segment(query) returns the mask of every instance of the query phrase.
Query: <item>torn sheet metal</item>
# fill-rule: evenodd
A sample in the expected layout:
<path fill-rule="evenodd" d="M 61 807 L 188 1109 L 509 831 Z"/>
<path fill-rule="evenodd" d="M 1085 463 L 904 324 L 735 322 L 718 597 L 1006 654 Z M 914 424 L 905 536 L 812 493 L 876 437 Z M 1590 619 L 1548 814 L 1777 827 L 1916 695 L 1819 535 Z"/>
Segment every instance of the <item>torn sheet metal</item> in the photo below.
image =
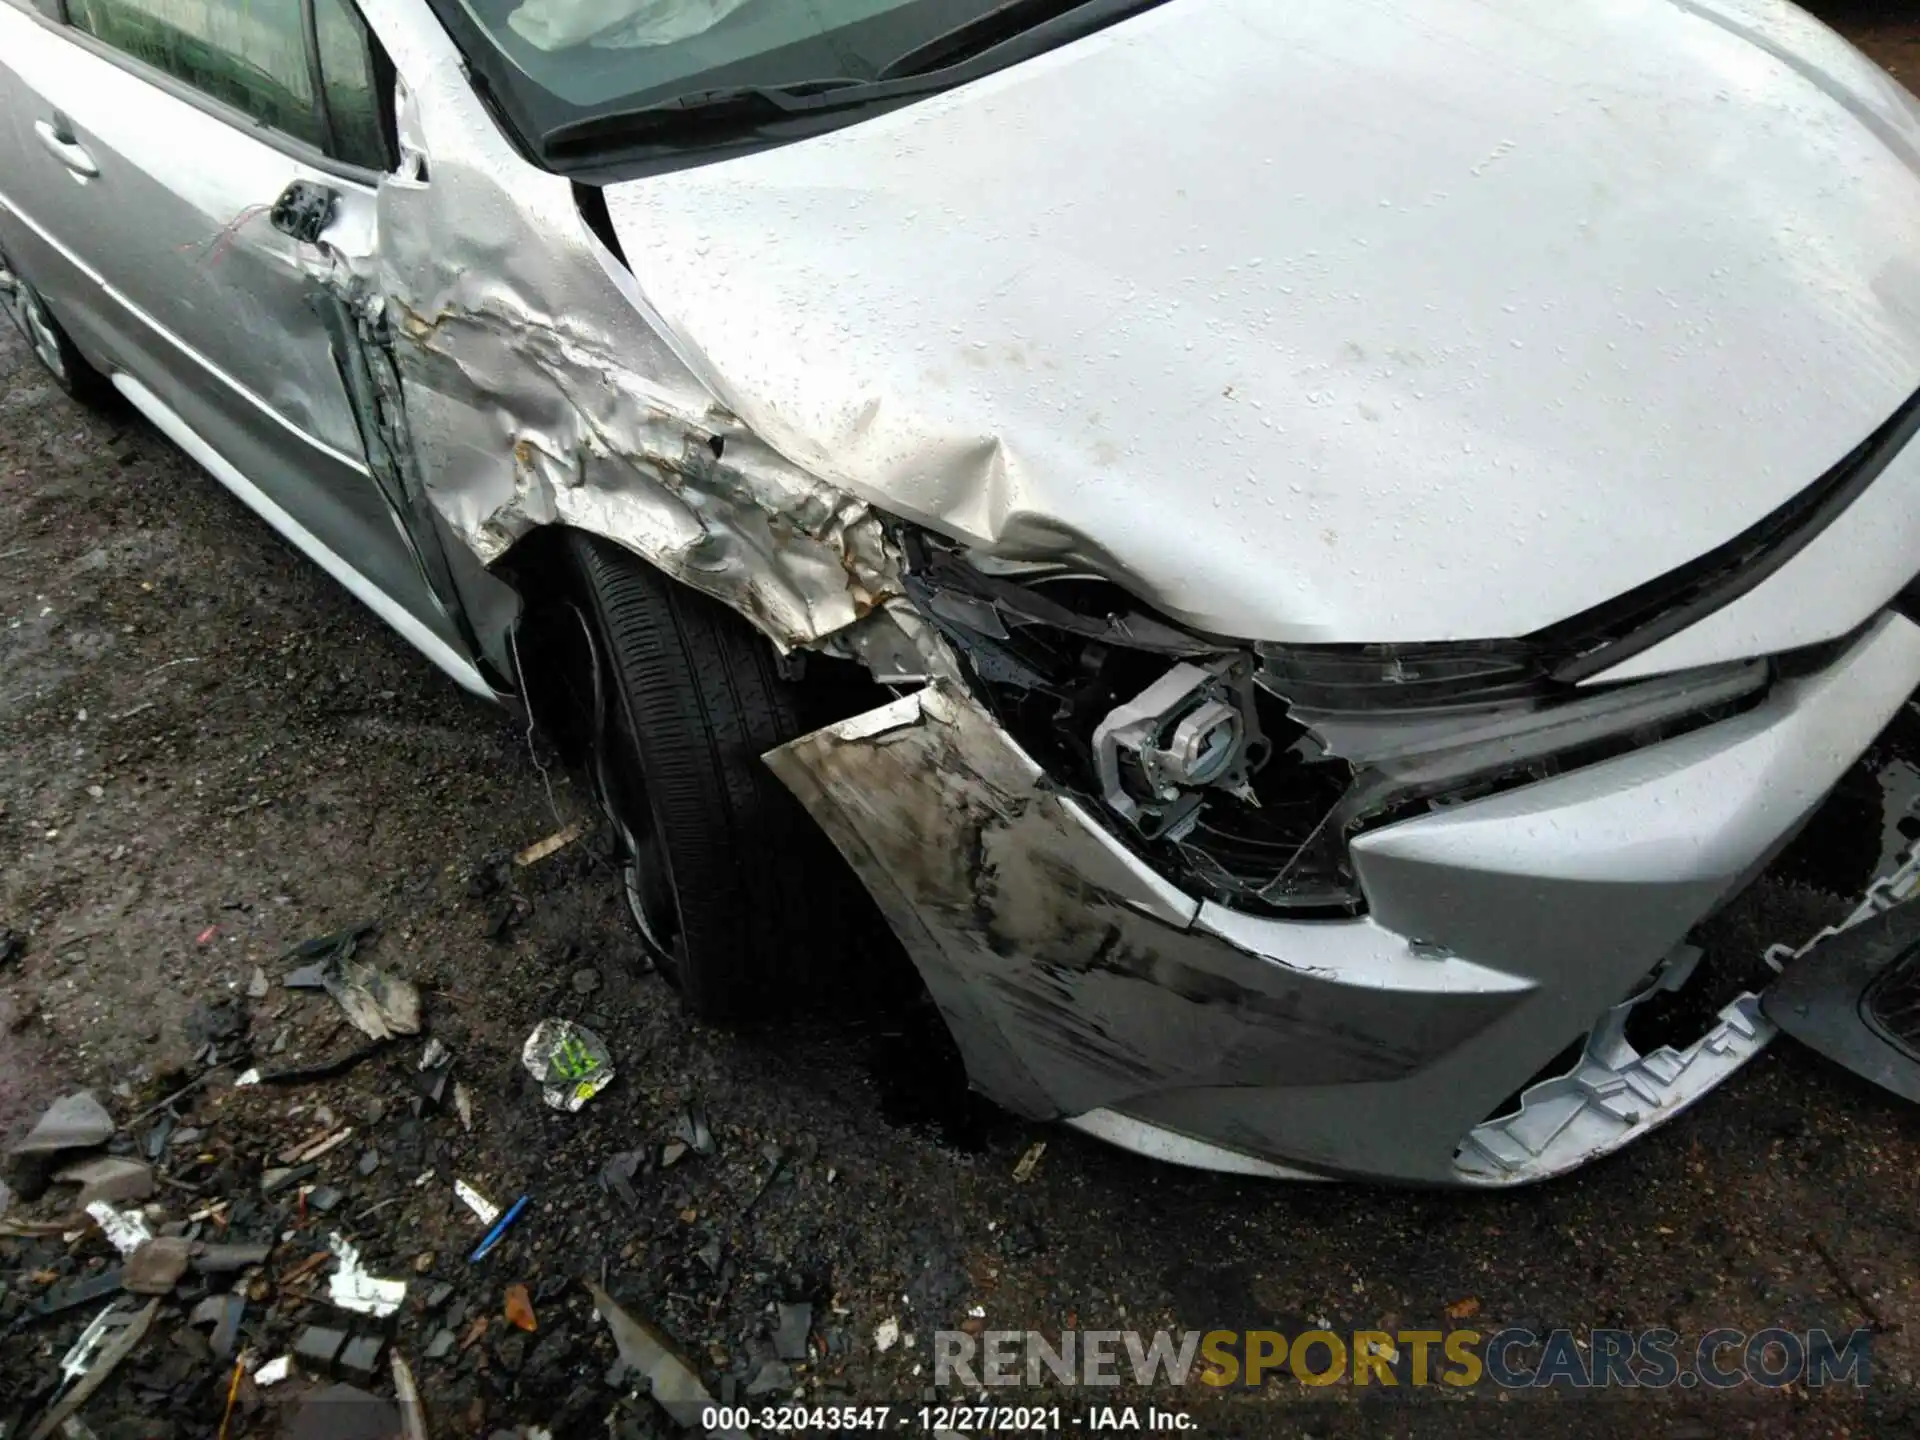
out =
<path fill-rule="evenodd" d="M 400 396 L 380 395 L 381 414 L 402 413 L 424 496 L 453 533 L 490 566 L 538 527 L 563 524 L 609 538 L 740 612 L 783 648 L 812 644 L 855 627 L 884 631 L 883 652 L 914 648 L 895 552 L 870 504 L 792 464 L 735 417 L 695 356 L 680 354 L 654 323 L 632 275 L 588 228 L 569 182 L 525 166 L 478 103 L 447 38 L 420 18 L 375 2 L 369 11 L 407 81 L 397 107 L 405 168 L 379 187 L 379 255 L 334 286 L 379 297 L 386 333 L 365 332 L 390 354 Z M 363 332 L 372 319 L 364 302 L 358 312 Z"/>
<path fill-rule="evenodd" d="M 1265 955 L 1195 926 L 1201 906 L 1147 869 L 1046 778 L 976 703 L 944 683 L 789 744 L 765 757 L 852 863 L 907 947 L 953 1031 L 975 1085 L 1001 1103 L 1034 1118 L 1078 1114 L 1161 1089 L 1198 1086 L 1355 1084 L 1403 1079 L 1507 1012 L 1526 991 L 1525 983 L 1455 958 L 1411 962 L 1404 942 L 1365 923 L 1320 929 L 1295 962 Z"/>

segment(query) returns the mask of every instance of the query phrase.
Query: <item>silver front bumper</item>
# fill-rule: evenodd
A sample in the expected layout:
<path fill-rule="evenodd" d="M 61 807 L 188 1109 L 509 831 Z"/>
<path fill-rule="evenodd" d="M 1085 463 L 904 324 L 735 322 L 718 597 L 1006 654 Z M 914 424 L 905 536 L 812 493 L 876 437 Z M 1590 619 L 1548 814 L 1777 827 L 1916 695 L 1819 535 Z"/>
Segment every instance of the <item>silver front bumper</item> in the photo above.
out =
<path fill-rule="evenodd" d="M 1297 1171 L 1443 1184 L 1496 1184 L 1539 1178 L 1611 1150 L 1696 1099 L 1765 1041 L 1734 1028 L 1680 1066 L 1648 1056 L 1664 1083 L 1611 1088 L 1614 1107 L 1568 1104 L 1506 1141 L 1475 1130 L 1552 1057 L 1592 1029 L 1760 870 L 1920 685 L 1920 626 L 1888 613 L 1821 672 L 1779 683 L 1761 705 L 1734 718 L 1559 777 L 1372 831 L 1352 846 L 1370 912 L 1359 920 L 1304 922 L 1260 918 L 1188 896 L 1147 868 L 1047 776 L 969 696 L 944 683 L 797 740 L 765 757 L 852 863 L 900 937 L 952 1030 L 976 1088 L 1024 1116 L 1081 1120 L 1082 1128 L 1171 1158 L 1271 1173 Z"/>

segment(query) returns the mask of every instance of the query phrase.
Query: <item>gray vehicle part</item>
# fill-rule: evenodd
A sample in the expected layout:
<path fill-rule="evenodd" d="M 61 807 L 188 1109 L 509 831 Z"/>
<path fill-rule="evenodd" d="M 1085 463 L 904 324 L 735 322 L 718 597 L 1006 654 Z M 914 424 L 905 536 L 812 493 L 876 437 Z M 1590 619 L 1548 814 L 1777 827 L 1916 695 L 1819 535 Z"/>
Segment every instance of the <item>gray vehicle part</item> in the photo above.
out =
<path fill-rule="evenodd" d="M 1914 991 L 1920 987 L 1920 906 L 1902 904 L 1920 885 L 1920 862 L 1912 862 L 1877 893 L 1886 908 L 1869 905 L 1787 964 L 1782 978 L 1762 997 L 1765 1015 L 1783 1031 L 1841 1066 L 1909 1101 L 1920 1103 L 1920 1016 L 1914 1009 Z"/>

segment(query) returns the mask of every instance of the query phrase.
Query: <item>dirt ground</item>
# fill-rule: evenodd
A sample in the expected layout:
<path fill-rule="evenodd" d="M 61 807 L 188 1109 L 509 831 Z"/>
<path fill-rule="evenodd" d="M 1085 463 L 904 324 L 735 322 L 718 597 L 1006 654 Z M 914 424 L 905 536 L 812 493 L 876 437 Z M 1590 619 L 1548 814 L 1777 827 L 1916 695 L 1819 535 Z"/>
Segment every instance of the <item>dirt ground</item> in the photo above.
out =
<path fill-rule="evenodd" d="M 382 927 L 364 956 L 420 984 L 429 1024 L 472 1097 L 472 1127 L 421 1099 L 414 1039 L 323 1082 L 234 1088 L 227 1069 L 174 1107 L 159 1200 L 175 1216 L 224 1197 L 227 1237 L 276 1242 L 239 1340 L 264 1358 L 336 1312 L 286 1273 L 337 1229 L 357 1238 L 370 1269 L 413 1282 L 394 1327 L 441 1437 L 540 1423 L 559 1436 L 670 1432 L 649 1404 L 608 1381 L 614 1349 L 578 1281 L 589 1276 L 674 1338 L 717 1391 L 771 1380 L 816 1402 L 918 1404 L 928 1392 L 931 1332 L 982 1318 L 992 1329 L 1377 1329 L 1475 1327 L 1874 1328 L 1873 1382 L 1866 1394 L 1742 1391 L 1707 1404 L 1675 1394 L 1569 1400 L 1307 1389 L 1289 1378 L 1226 1402 L 1159 1396 L 1200 1416 L 1202 1433 L 1833 1435 L 1919 1434 L 1920 1115 L 1783 1043 L 1666 1130 L 1569 1180 L 1519 1193 L 1469 1196 L 1247 1182 L 1160 1167 L 969 1101 L 912 1019 L 864 1016 L 741 1035 L 688 1024 L 631 939 L 594 834 L 526 867 L 506 857 L 589 813 L 581 788 L 503 714 L 467 697 L 134 417 L 82 411 L 45 382 L 9 328 L 0 346 L 0 924 L 26 936 L 25 953 L 0 963 L 0 1139 L 16 1138 L 55 1095 L 90 1085 L 122 1123 L 198 1073 L 206 1045 L 270 1068 L 345 1054 L 360 1040 L 324 993 L 283 988 L 288 946 L 366 919 Z M 44 1382 L 96 1303 L 41 1319 L 34 1304 L 111 1261 L 99 1238 L 0 1238 L 0 1419 Z M 100 1439 L 215 1434 L 231 1370 L 192 1338 L 150 1342 L 86 1413 Z M 572 1017 L 607 1038 L 618 1078 L 579 1114 L 549 1111 L 520 1064 L 520 1041 L 543 1016 Z M 1920 25 L 1905 4 L 1833 0 L 1825 11 L 1897 75 L 1920 77 Z M 330 1215 L 259 1183 L 283 1146 L 354 1128 L 304 1182 L 343 1192 Z M 455 1177 L 527 1210 L 489 1258 L 467 1261 L 483 1227 L 450 1193 Z M 283 1434 L 304 1386 L 241 1387 L 232 1435 Z M 812 1303 L 808 1359 L 770 1370 L 777 1305 Z M 709 1118 L 715 1149 L 660 1164 L 692 1105 Z M 611 1157 L 647 1147 L 629 1201 L 599 1179 Z M 527 1285 L 539 1328 L 524 1334 L 501 1319 L 504 1288 Z M 1014 1166 L 1041 1139 L 1046 1153 L 1023 1184 Z M 906 1335 L 882 1354 L 874 1332 L 891 1318 Z M 443 1329 L 464 1343 L 427 1359 Z"/>

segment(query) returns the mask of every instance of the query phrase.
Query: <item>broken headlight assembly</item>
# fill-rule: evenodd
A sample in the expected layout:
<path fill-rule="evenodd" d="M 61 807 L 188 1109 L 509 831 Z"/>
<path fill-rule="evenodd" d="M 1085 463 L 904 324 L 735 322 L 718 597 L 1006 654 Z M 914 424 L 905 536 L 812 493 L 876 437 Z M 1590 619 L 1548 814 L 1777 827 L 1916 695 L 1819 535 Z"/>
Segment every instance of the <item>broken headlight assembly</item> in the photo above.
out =
<path fill-rule="evenodd" d="M 1756 702 L 1768 686 L 1771 664 L 1759 659 L 1612 686 L 1577 687 L 1552 678 L 1558 659 L 1522 641 L 1419 645 L 1260 645 L 1201 634 L 1154 614 L 1112 582 L 1076 569 L 978 561 L 928 533 L 906 531 L 907 593 L 961 656 L 976 696 L 1032 757 L 1155 868 L 1193 893 L 1253 912 L 1301 917 L 1357 915 L 1366 909 L 1349 850 L 1353 837 L 1380 825 L 1560 774 L 1727 717 Z"/>

